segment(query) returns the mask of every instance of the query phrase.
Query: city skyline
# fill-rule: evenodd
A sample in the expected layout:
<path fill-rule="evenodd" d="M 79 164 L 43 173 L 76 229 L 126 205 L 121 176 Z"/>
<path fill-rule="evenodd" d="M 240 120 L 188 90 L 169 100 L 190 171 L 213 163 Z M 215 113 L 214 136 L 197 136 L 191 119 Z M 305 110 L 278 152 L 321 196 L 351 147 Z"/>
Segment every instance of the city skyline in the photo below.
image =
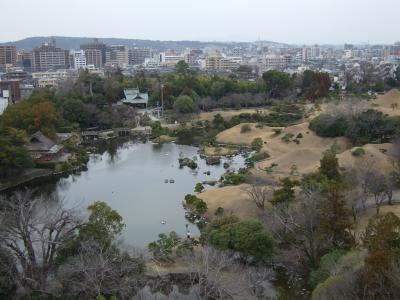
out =
<path fill-rule="evenodd" d="M 150 0 L 145 3 L 135 1 L 115 0 L 112 7 L 109 2 L 72 0 L 54 5 L 54 1 L 40 0 L 34 2 L 21 0 L 3 0 L 0 5 L 5 24 L 14 24 L 0 34 L 0 42 L 8 42 L 34 36 L 71 36 L 107 38 L 113 37 L 119 38 L 180 41 L 184 40 L 203 41 L 224 41 L 247 42 L 263 40 L 292 44 L 328 44 L 337 45 L 346 43 L 363 44 L 391 44 L 399 40 L 394 31 L 396 15 L 400 8 L 400 4 L 397 0 L 367 1 L 357 0 L 350 2 L 343 0 L 327 0 L 322 7 L 318 0 L 305 0 L 301 1 L 285 0 L 275 3 L 258 0 L 248 0 L 245 7 L 242 2 L 236 0 L 230 1 L 225 0 L 215 1 L 207 0 L 188 6 L 181 0 L 172 0 L 167 3 L 154 0 Z M 18 11 L 17 18 L 27 21 L 22 23 L 16 22 L 15 7 L 25 7 Z M 44 18 L 37 18 L 40 14 Z"/>

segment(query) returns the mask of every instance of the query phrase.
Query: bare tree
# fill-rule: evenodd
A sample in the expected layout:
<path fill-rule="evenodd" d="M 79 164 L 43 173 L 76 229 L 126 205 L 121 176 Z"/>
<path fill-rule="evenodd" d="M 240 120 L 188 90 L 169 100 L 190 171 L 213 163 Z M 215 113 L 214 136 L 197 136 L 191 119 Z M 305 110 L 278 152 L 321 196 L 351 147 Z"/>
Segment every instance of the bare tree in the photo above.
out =
<path fill-rule="evenodd" d="M 376 211 L 376 215 L 379 215 L 380 208 L 382 205 L 385 199 L 388 199 L 387 196 L 392 194 L 391 190 L 387 183 L 387 180 L 384 175 L 377 171 L 375 172 L 371 172 L 368 177 L 367 184 L 368 189 L 369 191 L 373 196 L 375 203 Z"/>
<path fill-rule="evenodd" d="M 265 207 L 265 203 L 271 196 L 273 191 L 271 187 L 271 186 L 262 185 L 260 184 L 254 183 L 244 189 L 247 194 L 254 202 L 259 209 L 263 211 Z"/>
<path fill-rule="evenodd" d="M 72 257 L 64 264 L 60 268 L 57 273 L 57 277 L 63 285 L 66 293 L 75 298 L 78 294 L 81 298 L 86 299 L 100 295 L 117 295 L 122 299 L 128 299 L 134 292 L 138 286 L 138 280 L 143 268 L 143 262 L 139 259 L 133 259 L 127 253 L 122 253 L 117 249 L 113 247 L 105 247 L 101 245 L 93 240 L 89 240 L 81 242 L 78 255 Z"/>
<path fill-rule="evenodd" d="M 225 297 L 232 297 L 240 292 L 240 283 L 233 287 L 227 284 L 227 271 L 237 267 L 235 256 L 231 252 L 221 251 L 211 247 L 207 246 L 197 249 L 188 255 L 184 257 L 185 262 L 188 267 L 188 272 L 192 286 L 192 290 L 198 299 L 217 299 Z"/>
<path fill-rule="evenodd" d="M 392 147 L 389 153 L 394 167 L 397 172 L 400 172 L 400 138 L 398 138 L 394 140 L 392 144 Z"/>
<path fill-rule="evenodd" d="M 23 192 L 15 192 L 8 200 L 5 196 L 0 198 L 0 241 L 4 248 L 8 249 L 15 257 L 19 274 L 18 278 L 21 285 L 26 288 L 45 292 L 48 278 L 50 272 L 54 267 L 54 263 L 57 250 L 69 239 L 81 222 L 75 211 L 64 208 L 61 202 L 34 196 L 31 190 L 27 190 Z"/>

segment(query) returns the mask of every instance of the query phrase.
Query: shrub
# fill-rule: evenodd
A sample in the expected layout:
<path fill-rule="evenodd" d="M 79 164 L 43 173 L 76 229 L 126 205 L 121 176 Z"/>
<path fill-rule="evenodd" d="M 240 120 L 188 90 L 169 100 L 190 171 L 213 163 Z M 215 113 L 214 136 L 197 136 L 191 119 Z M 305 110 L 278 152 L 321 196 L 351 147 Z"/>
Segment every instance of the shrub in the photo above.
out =
<path fill-rule="evenodd" d="M 223 182 L 224 184 L 233 185 L 237 185 L 243 183 L 245 180 L 245 175 L 243 174 L 231 173 L 227 173 L 222 176 Z"/>
<path fill-rule="evenodd" d="M 241 133 L 246 133 L 251 131 L 251 127 L 247 124 L 245 124 L 241 126 Z"/>
<path fill-rule="evenodd" d="M 251 144 L 251 148 L 256 151 L 259 152 L 261 149 L 263 145 L 263 141 L 262 139 L 258 137 L 258 138 L 253 139 L 252 143 Z"/>
<path fill-rule="evenodd" d="M 315 118 L 310 122 L 309 127 L 314 132 L 318 135 L 324 137 L 337 137 L 346 135 L 349 125 L 347 121 L 344 117 L 336 117 L 325 114 L 321 114 L 321 115 Z"/>
<path fill-rule="evenodd" d="M 254 166 L 254 163 L 265 159 L 271 156 L 266 152 L 258 152 L 247 158 L 246 158 L 245 162 L 247 166 L 252 167 Z"/>
<path fill-rule="evenodd" d="M 266 231 L 260 222 L 252 219 L 240 221 L 236 218 L 227 217 L 213 222 L 208 226 L 206 234 L 209 243 L 215 247 L 224 250 L 232 250 L 239 253 L 246 258 L 252 258 L 258 261 L 261 261 L 272 256 L 273 252 L 273 241 L 270 233 Z"/>
<path fill-rule="evenodd" d="M 199 183 L 196 184 L 194 191 L 198 193 L 201 193 L 204 189 L 204 188 L 203 184 L 199 182 Z"/>
<path fill-rule="evenodd" d="M 283 141 L 288 143 L 294 136 L 292 133 L 287 133 L 280 139 Z"/>
<path fill-rule="evenodd" d="M 184 197 L 186 205 L 196 214 L 199 215 L 206 213 L 207 209 L 207 204 L 201 199 L 194 195 L 188 194 Z"/>
<path fill-rule="evenodd" d="M 357 148 L 351 152 L 352 155 L 357 157 L 361 156 L 365 154 L 365 150 L 361 147 L 359 147 Z"/>
<path fill-rule="evenodd" d="M 273 130 L 275 134 L 276 135 L 280 135 L 278 134 L 282 133 L 282 128 L 273 128 Z"/>

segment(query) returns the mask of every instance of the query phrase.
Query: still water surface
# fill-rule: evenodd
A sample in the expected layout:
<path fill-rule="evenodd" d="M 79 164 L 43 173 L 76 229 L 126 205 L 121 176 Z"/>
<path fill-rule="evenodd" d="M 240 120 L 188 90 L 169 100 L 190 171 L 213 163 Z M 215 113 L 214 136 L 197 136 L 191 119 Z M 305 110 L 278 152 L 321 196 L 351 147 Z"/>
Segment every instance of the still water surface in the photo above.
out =
<path fill-rule="evenodd" d="M 167 233 L 173 230 L 183 236 L 186 231 L 185 224 L 190 223 L 185 219 L 182 201 L 186 194 L 192 193 L 196 183 L 206 180 L 218 180 L 222 174 L 226 171 L 223 167 L 223 162 L 229 162 L 232 170 L 236 170 L 244 166 L 244 157 L 239 155 L 230 159 L 224 158 L 218 166 L 209 166 L 199 156 L 197 147 L 182 145 L 171 143 L 160 145 L 129 142 L 124 144 L 111 153 L 107 152 L 101 155 L 92 155 L 88 164 L 88 170 L 78 175 L 73 175 L 59 180 L 56 185 L 55 190 L 58 196 L 65 199 L 67 205 L 85 207 L 97 200 L 105 201 L 122 216 L 126 225 L 123 235 L 124 242 L 130 245 L 144 247 L 150 242 L 156 240 L 159 233 Z M 197 156 L 198 169 L 194 171 L 186 167 L 180 169 L 178 161 L 180 155 L 191 158 Z M 193 236 L 199 235 L 195 225 L 189 224 L 189 228 Z M 165 183 L 166 179 L 174 179 L 174 183 Z M 210 176 L 203 173 L 207 171 L 211 171 Z"/>

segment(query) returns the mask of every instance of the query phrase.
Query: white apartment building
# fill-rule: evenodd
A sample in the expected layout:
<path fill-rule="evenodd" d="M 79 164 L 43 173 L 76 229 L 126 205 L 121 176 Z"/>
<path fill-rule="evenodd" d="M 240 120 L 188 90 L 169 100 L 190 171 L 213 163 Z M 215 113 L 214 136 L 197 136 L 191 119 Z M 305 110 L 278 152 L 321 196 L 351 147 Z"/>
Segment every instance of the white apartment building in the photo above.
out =
<path fill-rule="evenodd" d="M 84 69 L 86 68 L 87 64 L 85 52 L 84 50 L 80 50 L 76 51 L 75 50 L 71 50 L 70 52 L 71 58 L 72 56 L 73 67 L 75 70 Z"/>
<path fill-rule="evenodd" d="M 288 67 L 291 61 L 291 59 L 290 55 L 265 55 L 258 60 L 258 64 L 259 70 L 262 73 L 269 70 L 280 70 L 282 71 Z"/>
<path fill-rule="evenodd" d="M 159 55 L 159 61 L 161 66 L 172 67 L 176 65 L 179 61 L 184 60 L 185 60 L 185 56 L 180 54 L 176 54 L 175 52 L 161 52 Z"/>

